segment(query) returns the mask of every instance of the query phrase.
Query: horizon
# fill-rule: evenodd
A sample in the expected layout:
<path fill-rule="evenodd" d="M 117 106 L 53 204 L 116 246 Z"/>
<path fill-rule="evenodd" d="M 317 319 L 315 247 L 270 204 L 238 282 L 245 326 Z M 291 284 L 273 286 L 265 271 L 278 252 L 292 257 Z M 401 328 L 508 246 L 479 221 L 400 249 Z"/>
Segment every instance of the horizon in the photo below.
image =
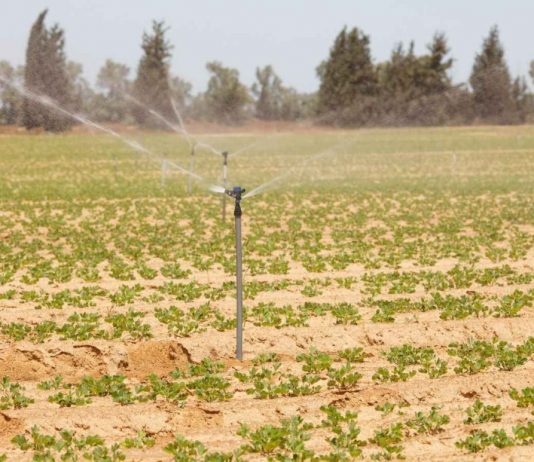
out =
<path fill-rule="evenodd" d="M 82 63 L 85 77 L 93 87 L 99 70 L 107 58 L 126 64 L 130 69 L 130 78 L 134 78 L 141 53 L 140 43 L 143 31 L 148 31 L 153 20 L 164 20 L 169 29 L 167 37 L 174 47 L 170 65 L 171 73 L 193 84 L 193 94 L 204 91 L 209 75 L 205 67 L 207 62 L 214 60 L 238 69 L 242 82 L 249 86 L 254 82 L 256 68 L 271 64 L 284 83 L 300 92 L 310 93 L 318 90 L 319 82 L 314 68 L 327 57 L 336 35 L 344 27 L 357 27 L 370 37 L 371 53 L 375 64 L 389 58 L 392 49 L 399 42 L 407 44 L 414 39 L 416 53 L 422 55 L 435 32 L 441 31 L 446 34 L 454 63 L 450 75 L 454 83 L 467 83 L 475 56 L 493 24 L 498 25 L 509 69 L 513 77 L 524 76 L 532 89 L 528 71 L 531 58 L 521 44 L 534 41 L 534 31 L 528 20 L 534 13 L 534 3 L 523 0 L 513 0 L 505 6 L 475 0 L 467 10 L 463 1 L 453 0 L 444 5 L 429 5 L 422 0 L 382 0 L 359 11 L 362 1 L 339 0 L 325 9 L 319 1 L 294 0 L 291 7 L 284 6 L 282 0 L 274 0 L 268 4 L 231 0 L 223 4 L 214 0 L 202 0 L 191 5 L 181 1 L 171 4 L 162 0 L 154 0 L 151 6 L 153 13 L 146 15 L 146 4 L 141 0 L 133 0 L 126 9 L 116 0 L 83 0 L 73 4 L 65 0 L 28 0 L 23 3 L 11 5 L 9 11 L 0 18 L 0 57 L 15 65 L 23 65 L 29 29 L 41 11 L 48 7 L 47 25 L 57 23 L 65 30 L 67 60 Z M 118 26 L 122 32 L 121 39 L 115 39 Z M 520 9 L 524 10 L 522 15 L 513 14 Z M 306 19 L 302 21 L 302 11 L 306 11 Z M 385 6 L 389 14 L 382 14 Z M 213 12 L 208 16 L 203 10 Z M 96 27 L 100 33 L 93 34 Z"/>

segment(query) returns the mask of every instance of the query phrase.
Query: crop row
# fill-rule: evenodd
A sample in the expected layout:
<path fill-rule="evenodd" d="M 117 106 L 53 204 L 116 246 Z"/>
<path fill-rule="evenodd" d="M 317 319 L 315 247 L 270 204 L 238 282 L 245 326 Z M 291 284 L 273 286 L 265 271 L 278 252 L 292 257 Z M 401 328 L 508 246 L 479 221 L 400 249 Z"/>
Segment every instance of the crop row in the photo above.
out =
<path fill-rule="evenodd" d="M 93 396 L 110 396 L 114 401 L 124 405 L 140 401 L 155 400 L 159 397 L 175 402 L 184 402 L 192 395 L 203 401 L 224 401 L 232 398 L 236 390 L 242 389 L 257 399 L 267 399 L 318 394 L 326 389 L 343 391 L 357 388 L 362 375 L 356 365 L 365 362 L 367 356 L 363 350 L 357 347 L 334 354 L 328 354 L 312 348 L 309 352 L 298 355 L 296 359 L 300 366 L 300 372 L 283 364 L 277 354 L 265 353 L 255 358 L 250 369 L 240 368 L 234 372 L 233 378 L 224 373 L 225 365 L 206 358 L 201 363 L 191 366 L 186 370 L 175 369 L 168 377 L 161 378 L 153 374 L 137 385 L 130 384 L 124 375 L 106 375 L 98 379 L 86 375 L 79 383 L 65 383 L 60 375 L 39 385 L 42 390 L 57 390 L 47 398 L 63 407 L 83 405 L 90 403 Z M 465 343 L 451 343 L 447 350 L 449 356 L 456 359 L 453 370 L 457 374 L 475 374 L 493 367 L 498 370 L 509 371 L 525 364 L 534 354 L 534 337 L 515 347 L 496 338 L 491 341 L 472 340 Z M 425 374 L 434 379 L 449 373 L 449 362 L 441 357 L 430 347 L 415 347 L 406 344 L 388 350 L 382 354 L 392 366 L 377 368 L 370 378 L 376 383 L 407 381 L 418 373 Z M 4 409 L 25 407 L 32 402 L 25 395 L 22 386 L 4 377 L 0 390 L 0 402 Z M 523 397 L 513 390 L 511 395 L 522 407 L 533 404 L 533 389 L 525 389 Z"/>
<path fill-rule="evenodd" d="M 459 197 L 453 207 L 444 200 L 432 204 L 433 197 L 418 201 L 406 194 L 367 196 L 358 200 L 359 210 L 353 213 L 354 197 L 338 193 L 330 198 L 339 203 L 334 214 L 322 195 L 312 194 L 306 197 L 306 207 L 293 207 L 286 212 L 284 229 L 272 229 L 271 223 L 279 221 L 283 204 L 300 199 L 296 194 L 282 194 L 278 206 L 258 204 L 252 211 L 251 226 L 245 237 L 247 271 L 252 274 L 286 274 L 291 262 L 298 262 L 310 273 L 345 269 L 353 263 L 372 269 L 387 267 L 396 268 L 402 261 L 412 261 L 428 267 L 445 258 L 454 258 L 465 264 L 476 264 L 483 256 L 497 263 L 506 259 L 518 260 L 524 258 L 533 245 L 533 236 L 513 224 L 528 222 L 528 197 L 515 198 L 503 197 L 497 206 L 492 199 L 485 200 Z M 0 281 L 4 283 L 19 275 L 21 281 L 30 285 L 43 277 L 54 283 L 64 283 L 76 276 L 88 282 L 94 282 L 105 276 L 124 281 L 140 278 L 150 280 L 159 275 L 169 278 L 182 278 L 191 274 L 175 262 L 183 261 L 193 268 L 202 271 L 219 267 L 229 273 L 233 273 L 232 234 L 230 227 L 215 233 L 207 233 L 205 224 L 218 220 L 218 202 L 214 200 L 191 201 L 165 199 L 158 203 L 148 200 L 102 203 L 96 206 L 79 203 L 41 207 L 36 204 L 5 204 L 0 231 L 2 235 Z M 156 259 L 161 261 L 160 267 L 152 267 L 148 262 Z"/>
<path fill-rule="evenodd" d="M 164 449 L 177 462 L 224 462 L 248 460 L 249 455 L 261 456 L 270 460 L 323 461 L 329 462 L 351 460 L 364 456 L 364 448 L 369 448 L 367 455 L 373 460 L 404 459 L 404 443 L 408 438 L 418 435 L 435 436 L 445 431 L 452 420 L 435 405 L 428 412 L 418 411 L 410 418 L 406 418 L 377 429 L 369 439 L 362 439 L 356 411 L 342 411 L 333 405 L 321 406 L 323 419 L 315 424 L 307 422 L 300 416 L 283 419 L 276 425 L 269 424 L 253 429 L 242 423 L 237 433 L 244 442 L 229 452 L 215 452 L 208 450 L 204 444 L 177 435 Z M 38 427 L 33 427 L 30 432 L 12 437 L 13 446 L 22 451 L 31 451 L 34 460 L 77 460 L 80 455 L 85 459 L 97 462 L 111 462 L 125 459 L 122 449 L 147 449 L 154 446 L 155 440 L 141 431 L 135 437 L 107 446 L 102 438 L 94 435 L 78 437 L 74 431 L 62 430 L 57 436 L 42 434 Z M 469 452 L 479 452 L 490 446 L 501 448 L 519 445 L 534 445 L 534 420 L 513 427 L 510 434 L 505 429 L 494 430 L 490 433 L 479 429 L 472 430 L 466 438 L 456 440 L 455 445 Z M 467 408 L 464 423 L 471 425 L 487 422 L 499 422 L 503 414 L 499 406 L 490 407 L 477 400 L 474 405 Z M 324 449 L 318 454 L 309 445 L 310 440 L 319 438 Z M 0 455 L 0 460 L 4 461 L 8 458 Z M 405 416 L 404 411 L 398 415 Z"/>
<path fill-rule="evenodd" d="M 110 314 L 104 317 L 98 313 L 84 312 L 70 314 L 64 323 L 49 320 L 30 324 L 18 322 L 0 323 L 0 333 L 6 337 L 16 341 L 27 339 L 37 343 L 42 342 L 55 335 L 64 340 L 87 340 L 92 338 L 117 339 L 128 333 L 130 339 L 139 339 L 152 337 L 152 330 L 149 324 L 141 322 L 147 313 L 129 308 L 127 312 Z M 485 302 L 485 297 L 476 293 L 459 296 L 434 294 L 429 298 L 413 301 L 407 299 L 387 300 L 370 299 L 363 302 L 364 306 L 377 308 L 370 320 L 374 322 L 393 322 L 395 314 L 410 312 L 439 310 L 441 319 L 462 319 L 472 316 L 514 317 L 519 315 L 524 308 L 531 307 L 534 296 L 534 288 L 528 292 L 516 291 L 508 295 L 490 298 L 491 306 Z M 272 302 L 255 304 L 251 309 L 244 308 L 244 320 L 257 326 L 282 328 L 287 326 L 300 327 L 308 326 L 310 318 L 332 316 L 334 324 L 351 325 L 358 324 L 362 318 L 358 306 L 345 302 L 334 304 L 328 303 L 306 302 L 296 307 L 290 305 L 278 306 Z M 235 319 L 227 316 L 208 302 L 202 305 L 185 310 L 176 306 L 164 308 L 155 308 L 154 315 L 159 322 L 167 326 L 170 335 L 184 337 L 204 331 L 209 327 L 221 331 L 235 329 Z M 118 290 L 123 296 L 126 291 Z"/>

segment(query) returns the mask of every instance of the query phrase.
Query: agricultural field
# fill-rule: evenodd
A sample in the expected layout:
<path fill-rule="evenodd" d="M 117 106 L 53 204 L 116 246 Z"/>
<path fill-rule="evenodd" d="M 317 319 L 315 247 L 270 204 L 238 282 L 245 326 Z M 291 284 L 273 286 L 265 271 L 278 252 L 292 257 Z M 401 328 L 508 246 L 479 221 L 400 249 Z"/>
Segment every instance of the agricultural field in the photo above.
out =
<path fill-rule="evenodd" d="M 59 136 L 0 133 L 0 460 L 258 461 L 439 460 L 533 460 L 534 448 L 534 126 L 419 129 L 384 129 L 351 131 L 299 130 L 294 132 L 198 134 L 203 141 L 231 152 L 255 142 L 251 149 L 229 160 L 230 182 L 250 189 L 276 178 L 261 194 L 243 200 L 244 274 L 244 361 L 235 360 L 235 263 L 232 203 L 225 224 L 221 219 L 221 196 L 208 192 L 206 185 L 221 182 L 221 158 L 198 150 L 194 170 L 205 178 L 187 194 L 187 177 L 131 150 L 117 138 L 81 131 Z M 124 132 L 162 157 L 189 166 L 188 143 L 172 133 Z"/>

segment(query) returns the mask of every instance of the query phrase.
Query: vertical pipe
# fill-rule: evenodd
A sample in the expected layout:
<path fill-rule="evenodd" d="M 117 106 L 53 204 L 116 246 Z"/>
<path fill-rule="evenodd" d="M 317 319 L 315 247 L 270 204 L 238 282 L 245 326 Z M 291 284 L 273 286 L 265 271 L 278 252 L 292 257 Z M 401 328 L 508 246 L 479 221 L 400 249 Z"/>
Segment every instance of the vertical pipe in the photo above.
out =
<path fill-rule="evenodd" d="M 195 145 L 193 144 L 191 148 L 190 159 L 190 167 L 189 169 L 192 174 L 194 171 L 195 149 Z M 188 175 L 188 185 L 187 190 L 188 194 L 192 194 L 192 175 Z"/>
<path fill-rule="evenodd" d="M 241 226 L 241 216 L 242 214 L 240 206 L 240 196 L 236 198 L 234 214 L 235 218 L 236 253 L 236 358 L 241 361 L 243 357 L 243 318 L 242 295 L 242 249 Z"/>
<path fill-rule="evenodd" d="M 167 161 L 164 159 L 161 164 L 160 183 L 161 188 L 164 188 L 165 186 L 166 175 L 167 165 Z"/>
<path fill-rule="evenodd" d="M 117 161 L 117 157 L 114 151 L 112 155 L 113 159 L 113 170 L 115 178 L 116 179 L 117 179 L 118 171 Z"/>
<path fill-rule="evenodd" d="M 226 190 L 227 187 L 227 183 L 228 161 L 228 153 L 229 152 L 225 151 L 222 153 L 223 157 L 223 185 Z M 223 194 L 222 201 L 222 220 L 224 224 L 226 221 L 226 194 Z"/>

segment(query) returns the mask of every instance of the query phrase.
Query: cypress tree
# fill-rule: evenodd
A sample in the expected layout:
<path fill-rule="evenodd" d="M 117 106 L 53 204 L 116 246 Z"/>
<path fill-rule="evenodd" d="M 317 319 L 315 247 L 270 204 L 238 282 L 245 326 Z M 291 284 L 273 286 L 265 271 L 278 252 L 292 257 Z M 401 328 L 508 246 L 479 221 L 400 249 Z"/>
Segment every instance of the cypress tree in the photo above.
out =
<path fill-rule="evenodd" d="M 530 103 L 530 97 L 528 91 L 528 87 L 526 82 L 524 78 L 517 77 L 514 81 L 512 85 L 512 92 L 513 106 L 515 113 L 515 120 L 512 120 L 518 123 L 525 123 L 528 115 Z"/>
<path fill-rule="evenodd" d="M 447 73 L 452 66 L 453 62 L 452 58 L 446 58 L 450 50 L 448 46 L 446 36 L 442 33 L 435 33 L 433 40 L 427 47 L 429 54 L 423 57 L 425 74 L 424 89 L 424 93 L 429 94 L 442 92 L 451 88 L 451 82 Z"/>
<path fill-rule="evenodd" d="M 493 122 L 506 122 L 510 115 L 510 111 L 513 110 L 511 78 L 504 57 L 504 51 L 499 39 L 499 32 L 497 26 L 492 27 L 488 36 L 484 41 L 481 52 L 476 57 L 470 78 L 470 82 L 473 92 L 476 113 L 482 119 Z"/>
<path fill-rule="evenodd" d="M 47 31 L 45 46 L 45 64 L 42 72 L 44 84 L 46 89 L 45 93 L 60 105 L 68 109 L 72 110 L 74 101 L 74 88 L 68 73 L 66 57 L 64 51 L 65 41 L 64 32 L 57 24 Z M 72 119 L 50 108 L 47 112 L 43 122 L 43 127 L 48 131 L 53 131 L 57 132 L 66 130 L 74 124 Z"/>
<path fill-rule="evenodd" d="M 380 65 L 379 68 L 381 88 L 388 98 L 394 97 L 403 100 L 414 98 L 418 92 L 417 85 L 417 81 L 423 80 L 420 75 L 420 63 L 414 52 L 414 42 L 412 41 L 406 52 L 402 43 L 397 44 L 392 51 L 390 60 Z"/>
<path fill-rule="evenodd" d="M 25 87 L 36 93 L 48 96 L 64 107 L 69 108 L 72 101 L 72 89 L 68 74 L 64 48 L 65 42 L 63 30 L 56 24 L 51 29 L 47 29 L 44 22 L 48 10 L 44 10 L 38 17 L 31 30 L 26 53 L 25 80 Z M 63 131 L 72 125 L 72 120 L 56 111 L 26 98 L 23 109 L 23 124 L 27 129 L 42 127 L 48 131 Z"/>
<path fill-rule="evenodd" d="M 377 74 L 371 58 L 369 37 L 354 27 L 349 33 L 345 27 L 336 38 L 328 59 L 318 67 L 318 74 L 321 80 L 319 91 L 318 112 L 325 113 L 349 107 L 361 96 L 371 96 L 377 93 Z"/>
<path fill-rule="evenodd" d="M 47 14 L 47 10 L 43 10 L 38 17 L 31 29 L 26 52 L 25 77 L 25 86 L 30 90 L 41 94 L 45 91 L 42 71 L 44 67 L 45 55 L 44 51 L 46 44 L 46 31 L 44 21 Z M 29 99 L 25 99 L 23 106 L 23 125 L 28 129 L 39 127 L 43 125 L 44 115 L 43 106 Z"/>
<path fill-rule="evenodd" d="M 138 66 L 137 77 L 134 83 L 134 94 L 136 98 L 147 106 L 154 109 L 165 117 L 172 118 L 173 112 L 171 101 L 171 91 L 169 81 L 169 59 L 171 56 L 172 45 L 165 39 L 165 34 L 167 30 L 163 22 L 153 21 L 151 34 L 144 32 L 142 42 L 143 55 Z M 139 124 L 157 125 L 157 121 L 146 111 L 138 107 L 134 111 L 134 116 Z"/>

